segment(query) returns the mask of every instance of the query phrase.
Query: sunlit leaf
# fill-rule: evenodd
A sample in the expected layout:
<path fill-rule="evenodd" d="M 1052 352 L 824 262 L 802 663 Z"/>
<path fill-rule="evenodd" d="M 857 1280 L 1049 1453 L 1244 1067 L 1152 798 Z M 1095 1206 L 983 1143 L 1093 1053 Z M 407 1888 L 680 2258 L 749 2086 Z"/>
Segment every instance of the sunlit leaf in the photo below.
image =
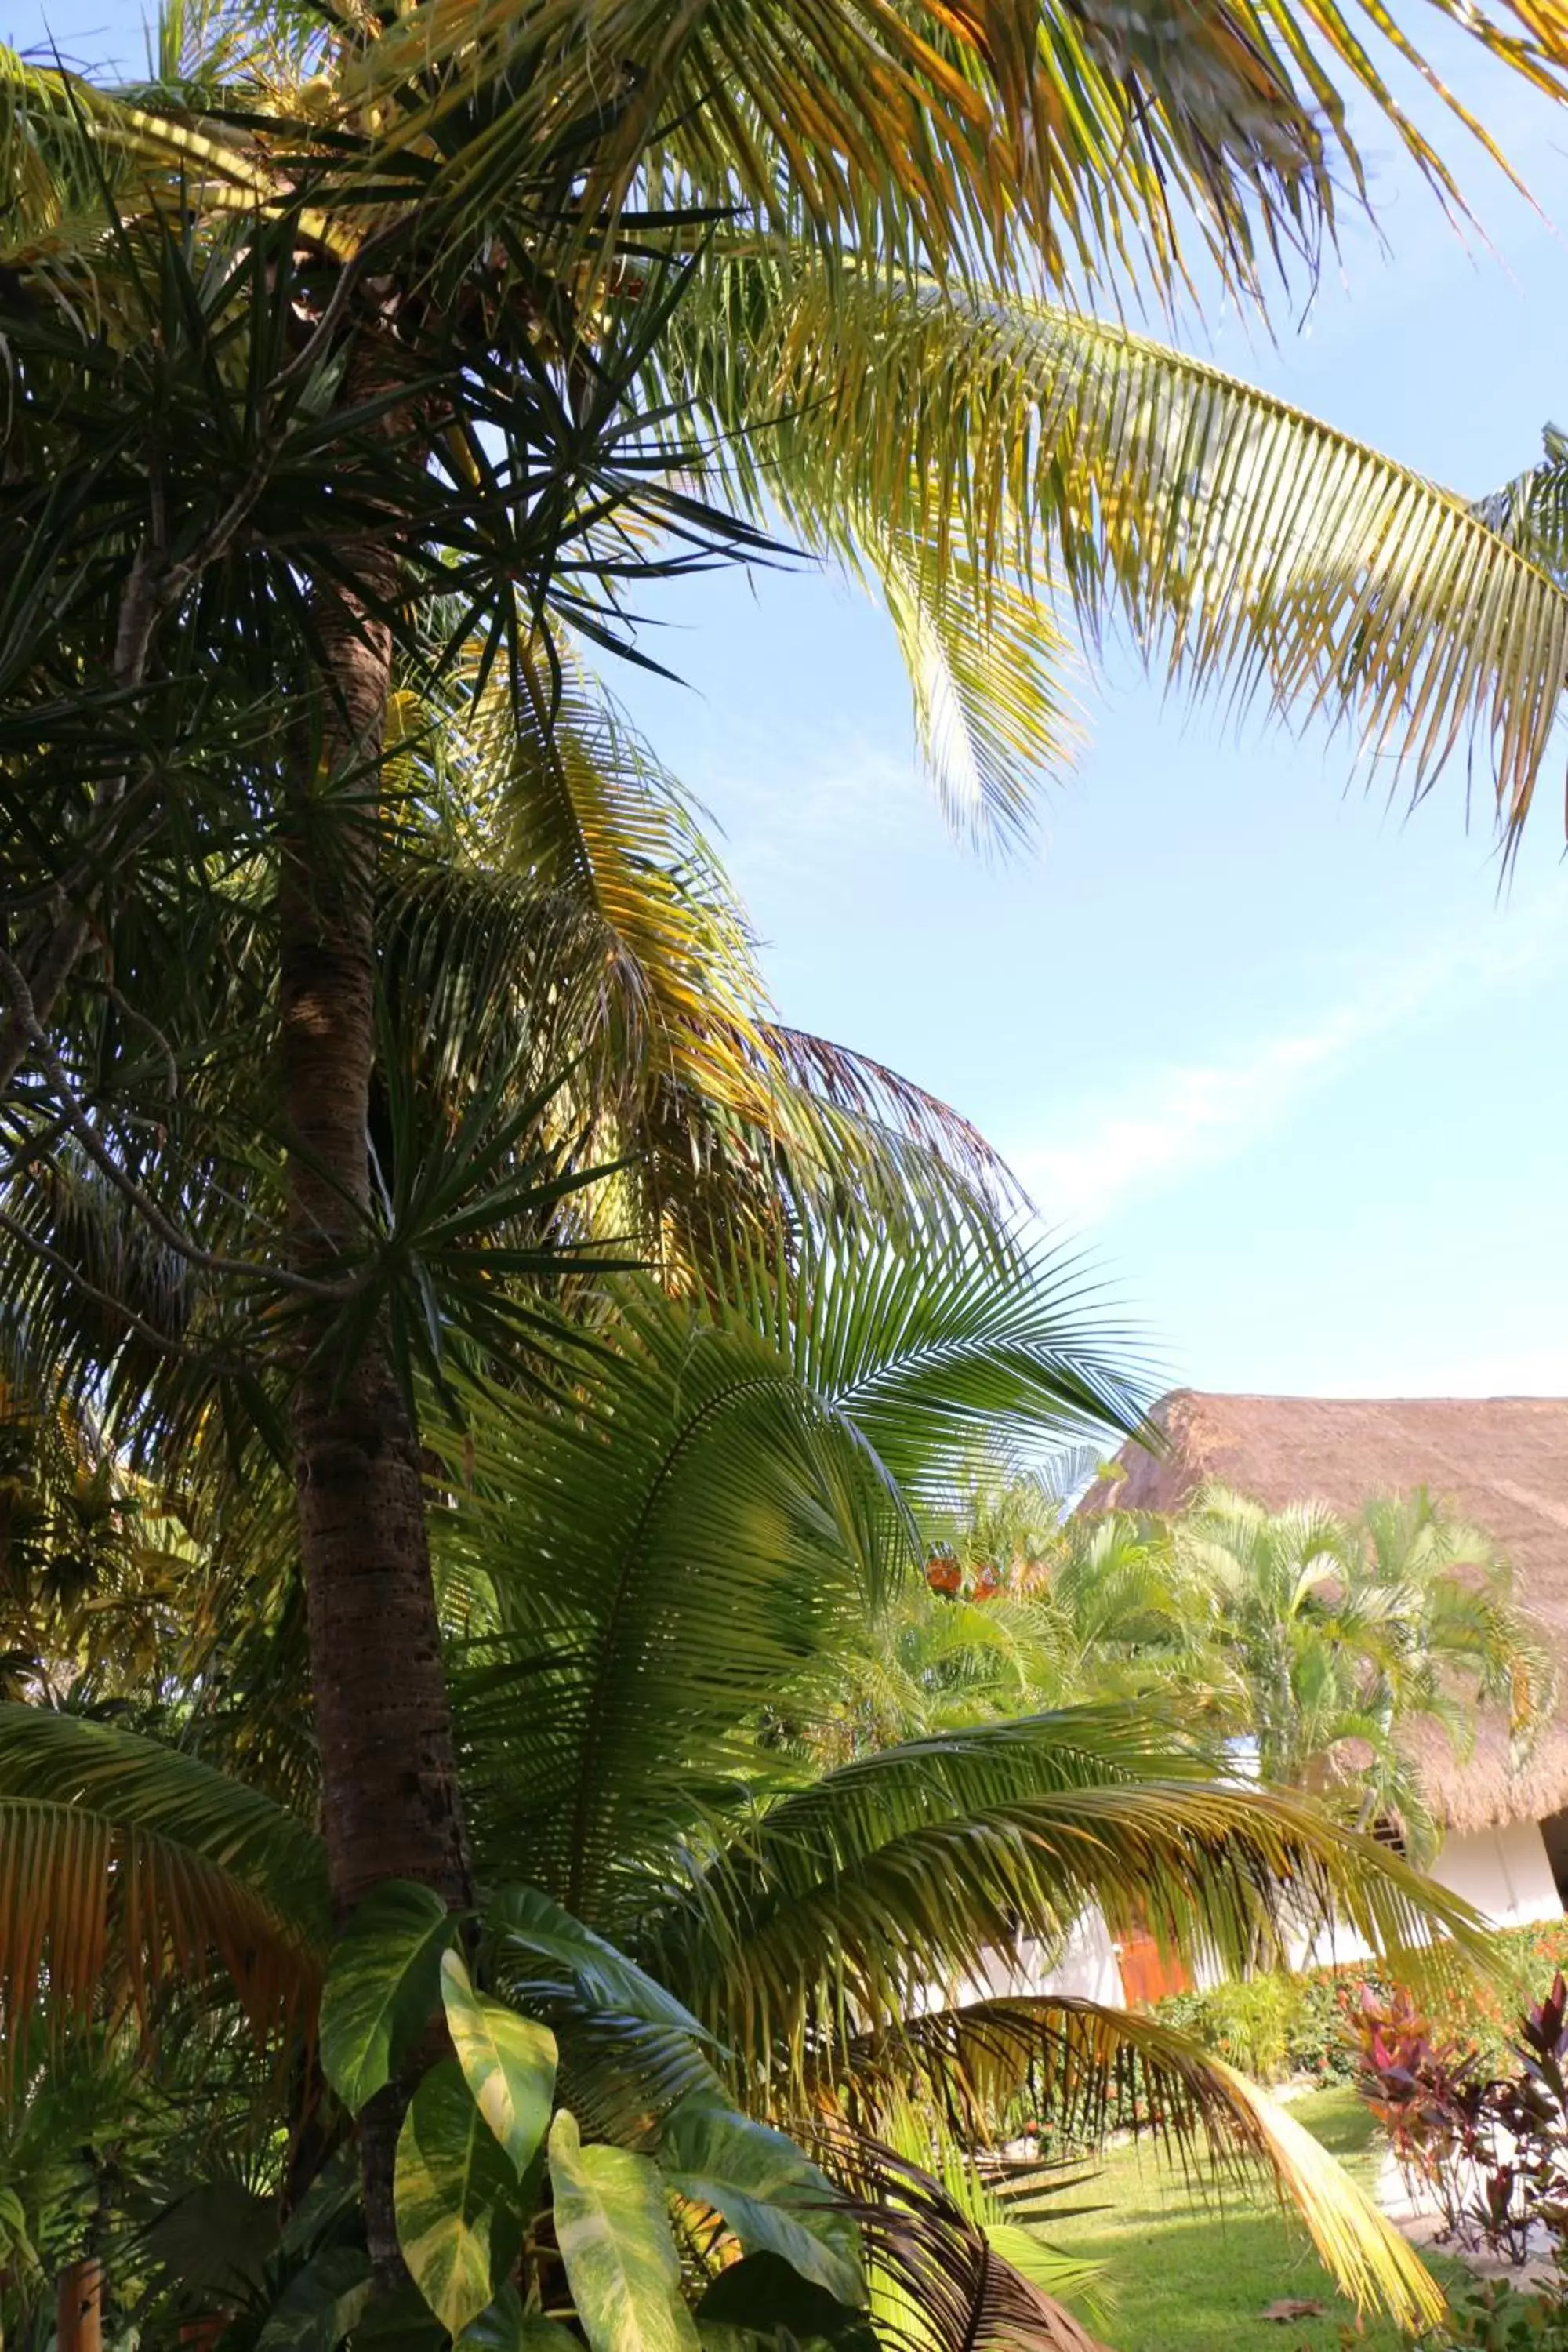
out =
<path fill-rule="evenodd" d="M 401 2059 L 414 2047 L 436 2004 L 442 1955 L 455 1923 L 438 1895 L 426 1886 L 393 1880 L 377 1888 L 356 1911 L 336 1945 L 322 1997 L 320 2042 L 323 2072 L 352 2113 L 390 2081 Z"/>
<path fill-rule="evenodd" d="M 475 1992 L 461 1957 L 449 1949 L 442 1958 L 440 1975 L 445 2013 L 458 2063 L 481 2115 L 521 2178 L 542 2142 L 549 2124 L 557 2059 L 555 2038 L 548 2027 Z"/>
<path fill-rule="evenodd" d="M 698 2332 L 681 2293 L 680 2269 L 659 2172 L 650 2159 L 606 2144 L 583 2147 L 574 2117 L 564 2108 L 557 2114 L 550 2135 L 549 2158 L 556 2232 L 576 2312 L 593 2352 L 697 2352 Z"/>
<path fill-rule="evenodd" d="M 510 2164 L 481 2116 L 456 2062 L 447 2060 L 429 2071 L 416 2089 L 399 2135 L 395 2159 L 395 2199 L 398 2241 L 410 2273 L 437 2318 L 456 2336 L 489 2307 L 521 2244 L 521 2228 L 514 2206 L 516 2181 Z"/>
<path fill-rule="evenodd" d="M 854 2305 L 864 2294 L 855 2231 L 845 2216 L 834 2210 L 837 2201 L 827 2179 L 784 2134 L 710 2099 L 689 2095 L 664 2120 L 658 2146 L 658 2167 L 670 2187 L 693 2202 L 717 2210 L 748 2252 L 770 2252 L 784 2258 L 795 2271 L 844 2304 Z"/>

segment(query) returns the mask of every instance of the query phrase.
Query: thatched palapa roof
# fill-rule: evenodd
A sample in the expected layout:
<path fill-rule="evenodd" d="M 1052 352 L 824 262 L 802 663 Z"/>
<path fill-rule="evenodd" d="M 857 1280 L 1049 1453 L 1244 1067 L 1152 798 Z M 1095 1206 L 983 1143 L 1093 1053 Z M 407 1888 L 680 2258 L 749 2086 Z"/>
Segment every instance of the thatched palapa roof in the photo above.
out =
<path fill-rule="evenodd" d="M 1226 1484 L 1273 1508 L 1315 1500 L 1352 1515 L 1367 1500 L 1425 1486 L 1465 1520 L 1486 1533 L 1513 1569 L 1516 1596 L 1550 1640 L 1568 1685 L 1568 1398 L 1350 1400 L 1213 1394 L 1180 1390 L 1163 1399 L 1152 1416 L 1169 1442 L 1163 1455 L 1131 1442 L 1117 1458 L 1125 1477 L 1098 1481 L 1079 1507 L 1174 1513 L 1207 1481 Z M 1483 1720 L 1471 1756 L 1458 1760 L 1437 1727 L 1423 1727 L 1413 1742 L 1429 1803 L 1446 1826 L 1461 1832 L 1549 1815 L 1568 1805 L 1568 1720 L 1562 1715 L 1544 1729 L 1521 1770 L 1511 1769 L 1505 1726 Z"/>

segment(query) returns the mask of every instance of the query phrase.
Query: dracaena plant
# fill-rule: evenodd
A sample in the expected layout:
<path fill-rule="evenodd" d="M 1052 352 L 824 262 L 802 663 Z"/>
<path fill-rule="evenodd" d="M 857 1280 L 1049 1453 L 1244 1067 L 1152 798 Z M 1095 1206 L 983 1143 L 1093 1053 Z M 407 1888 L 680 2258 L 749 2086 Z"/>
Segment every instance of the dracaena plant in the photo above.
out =
<path fill-rule="evenodd" d="M 1356 702 L 1429 773 L 1472 723 L 1489 743 L 1507 806 L 1527 803 L 1562 688 L 1568 605 L 1553 582 L 1455 499 L 1212 371 L 1037 298 L 1135 268 L 1160 293 L 1183 283 L 1184 241 L 1250 291 L 1262 257 L 1332 236 L 1338 185 L 1363 186 L 1347 100 L 1368 103 L 1441 191 L 1453 184 L 1342 11 L 1322 0 L 1116 9 L 816 5 L 423 0 L 395 12 L 332 5 L 168 13 L 147 84 L 125 90 L 5 53 L 0 286 L 6 382 L 0 780 L 7 818 L 0 1051 L 8 1167 L 47 1187 L 53 1209 L 110 1185 L 125 1248 L 99 1264 L 9 1209 L 6 1236 L 109 1318 L 94 1378 L 130 1344 L 222 1367 L 228 1403 L 290 1459 L 334 1904 L 342 1914 L 388 1875 L 419 1881 L 461 1909 L 476 1886 L 431 1580 L 419 1395 L 405 1375 L 409 1344 L 495 1309 L 473 1255 L 487 1240 L 512 1275 L 566 1280 L 526 1229 L 551 1188 L 497 1180 L 515 1136 L 500 1098 L 481 1097 L 402 1191 L 384 1181 L 408 1042 L 385 1022 L 383 893 L 405 835 L 400 698 L 446 682 L 471 652 L 518 734 L 550 737 L 567 640 L 628 644 L 627 599 L 695 561 L 754 559 L 777 524 L 881 583 L 910 656 L 923 729 L 957 803 L 1009 820 L 1061 740 L 1054 600 L 1074 601 L 1088 625 L 1121 611 L 1176 670 L 1336 710 Z M 247 893 L 255 1020 L 195 1057 L 259 1056 L 277 1080 L 204 1121 L 169 996 Z M 1560 12 L 1523 0 L 1496 19 L 1467 7 L 1466 34 L 1541 90 L 1565 87 Z M 209 1319 L 175 1339 L 126 1294 L 149 1242 L 205 1284 Z M 248 1359 L 255 1330 L 285 1337 L 272 1393 Z M 749 1097 L 754 1035 L 719 1058 Z M 1370 6 L 1366 27 L 1408 56 L 1410 38 Z M 384 2177 L 393 2151 L 378 2111 L 366 2142 Z"/>

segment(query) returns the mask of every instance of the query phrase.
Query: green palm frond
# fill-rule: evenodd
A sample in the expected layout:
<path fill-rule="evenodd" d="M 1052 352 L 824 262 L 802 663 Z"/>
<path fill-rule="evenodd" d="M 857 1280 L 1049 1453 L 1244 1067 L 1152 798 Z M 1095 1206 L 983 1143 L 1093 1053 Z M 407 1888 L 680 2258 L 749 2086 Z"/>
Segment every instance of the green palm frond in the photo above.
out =
<path fill-rule="evenodd" d="M 1380 2305 L 1405 2326 L 1429 2325 L 1441 2303 L 1430 2276 L 1402 2236 L 1289 2113 L 1229 2065 L 1154 2017 L 1062 1994 L 973 2001 L 913 2017 L 858 2053 L 855 2095 L 860 2113 L 875 2119 L 885 2103 L 912 2100 L 958 2145 L 982 2143 L 1022 2093 L 1049 2123 L 1055 2147 L 1099 2143 L 1121 2105 L 1145 2105 L 1156 2131 L 1193 2168 L 1205 2150 L 1217 2183 L 1259 2178 L 1302 2217 L 1327 2267 L 1361 2308 Z"/>
<path fill-rule="evenodd" d="M 673 327 L 672 381 L 726 429 L 752 428 L 723 445 L 721 462 L 742 499 L 778 501 L 800 533 L 900 583 L 909 548 L 923 549 L 921 612 L 936 616 L 949 590 L 975 644 L 1031 645 L 1033 660 L 1054 666 L 1059 637 L 1049 598 L 1069 603 L 1090 635 L 1116 617 L 1172 676 L 1292 715 L 1354 716 L 1367 750 L 1402 757 L 1418 791 L 1465 740 L 1486 744 L 1506 822 L 1521 822 L 1543 761 L 1568 664 L 1568 598 L 1551 576 L 1455 496 L 1269 394 L 1121 327 L 1020 297 L 1004 299 L 807 263 L 787 252 L 714 263 Z M 1018 761 L 1055 759 L 1048 733 L 1013 727 L 1005 762 L 979 807 L 985 825 L 1016 824 Z"/>
<path fill-rule="evenodd" d="M 199 1981 L 217 1969 L 258 2024 L 298 2017 L 314 1997 L 328 1927 L 324 1855 L 310 1831 L 268 1799 L 176 1750 L 109 1724 L 16 1703 L 0 1704 L 0 2000 L 12 2014 L 42 1998 L 58 2022 L 107 2001 L 145 2007 L 154 1992 L 172 1983 Z"/>
<path fill-rule="evenodd" d="M 898 1235 L 884 1242 L 852 1221 L 826 1223 L 802 1235 L 797 1266 L 787 1282 L 759 1259 L 737 1273 L 734 1309 L 792 1360 L 800 1379 L 850 1417 L 906 1493 L 923 1508 L 950 1505 L 954 1486 L 980 1453 L 1006 1461 L 1017 1448 L 1073 1440 L 1110 1427 L 1142 1427 L 1138 1348 L 1110 1313 L 1104 1286 L 1075 1252 L 994 1237 L 973 1223 L 956 1219 L 918 1248 Z"/>
<path fill-rule="evenodd" d="M 1542 455 L 1538 463 L 1500 489 L 1477 502 L 1477 514 L 1540 567 L 1562 582 L 1568 578 L 1568 434 L 1550 424 L 1542 431 Z"/>
<path fill-rule="evenodd" d="M 597 1922 L 617 1877 L 636 1912 L 638 1871 L 662 1860 L 711 1803 L 735 1801 L 741 1774 L 763 1769 L 750 1725 L 816 1673 L 921 1557 L 914 1516 L 986 1424 L 1046 1440 L 1064 1428 L 1137 1426 L 1137 1402 L 1071 1276 L 1048 1253 L 987 1254 L 970 1228 L 928 1231 L 918 1256 L 843 1219 L 801 1236 L 793 1261 L 738 1260 L 705 1297 L 672 1300 L 647 1286 L 620 1289 L 614 1334 L 584 1365 L 570 1407 L 493 1404 L 475 1418 L 467 1496 L 441 1532 L 439 1549 L 492 1580 L 498 1632 L 464 1666 L 459 1692 L 474 1762 L 476 1829 L 494 1873 L 531 1875 Z"/>
<path fill-rule="evenodd" d="M 1400 1825 L 1412 1855 L 1430 1856 L 1438 1838 L 1407 1736 L 1425 1721 L 1440 1729 L 1461 1755 L 1474 1739 L 1477 1706 L 1503 1714 L 1515 1756 L 1526 1756 L 1556 1706 L 1558 1678 L 1544 1635 L 1515 1601 L 1510 1573 L 1486 1538 L 1452 1518 L 1423 1493 L 1372 1500 L 1352 1518 L 1317 1503 L 1275 1510 L 1217 1484 L 1201 1489 L 1168 1528 L 1148 1531 L 1204 1626 L 1205 1670 L 1227 1688 L 1223 1709 L 1255 1742 L 1265 1779 L 1317 1790 L 1341 1810 Z"/>
<path fill-rule="evenodd" d="M 472 1546 L 494 1584 L 499 1631 L 460 1673 L 457 1696 L 470 1752 L 475 1841 L 493 1874 L 525 1869 L 593 1922 L 615 1921 L 618 1882 L 635 1909 L 640 1878 L 753 1759 L 741 1726 L 823 1648 L 893 1573 L 897 1502 L 851 1429 L 799 1391 L 787 1367 L 744 1334 L 720 1330 L 649 1294 L 627 1305 L 613 1356 L 572 1418 L 499 1413 L 474 1422 L 474 1494 L 438 1548 Z"/>
<path fill-rule="evenodd" d="M 783 2049 L 809 2072 L 813 2049 L 830 2052 L 850 2017 L 876 2031 L 919 2009 L 932 1989 L 982 1981 L 989 1955 L 1013 1952 L 1023 1937 L 1053 1950 L 1091 1906 L 1116 1924 L 1143 1917 L 1166 1949 L 1212 1956 L 1223 1973 L 1240 1973 L 1293 1927 L 1332 1918 L 1378 1950 L 1411 1949 L 1436 1927 L 1478 1952 L 1480 1926 L 1466 1903 L 1429 1885 L 1373 1840 L 1346 1832 L 1309 1801 L 1217 1780 L 1212 1762 L 1132 1706 L 1082 1706 L 919 1740 L 862 1758 L 763 1809 L 736 1830 L 727 1849 L 650 1924 L 655 1970 L 752 2063 Z"/>

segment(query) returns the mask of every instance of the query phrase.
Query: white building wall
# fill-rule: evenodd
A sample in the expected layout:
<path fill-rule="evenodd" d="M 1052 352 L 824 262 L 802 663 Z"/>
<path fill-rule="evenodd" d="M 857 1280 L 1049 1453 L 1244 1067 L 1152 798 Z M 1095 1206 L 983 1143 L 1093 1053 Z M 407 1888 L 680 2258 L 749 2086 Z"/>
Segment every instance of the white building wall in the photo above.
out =
<path fill-rule="evenodd" d="M 1040 1966 L 1039 1947 L 1026 1946 L 1022 1954 L 1028 1990 L 1085 1999 L 1113 2007 L 1122 2006 L 1122 1988 L 1116 1950 L 1101 1914 L 1094 1908 L 1079 1920 L 1055 1967 L 1046 1971 Z"/>
<path fill-rule="evenodd" d="M 1521 1821 L 1501 1828 L 1447 1837 L 1427 1874 L 1438 1884 L 1467 1900 L 1495 1927 L 1513 1927 L 1558 1919 L 1563 1911 L 1538 1823 Z M 1025 1947 L 1020 1970 L 1006 1989 L 1074 1995 L 1121 2007 L 1122 1996 L 1115 1949 L 1100 1913 L 1087 1914 L 1055 1968 L 1041 1970 L 1033 1948 Z M 1295 1968 L 1351 1964 L 1373 1958 L 1367 1944 L 1343 1928 L 1300 1935 L 1290 1956 Z M 1208 1956 L 1199 1956 L 1192 1974 L 1200 1988 L 1215 1981 L 1220 1972 Z"/>
<path fill-rule="evenodd" d="M 1507 1927 L 1559 1918 L 1563 1912 L 1538 1823 L 1520 1821 L 1503 1827 L 1447 1837 L 1427 1874 L 1441 1885 L 1469 1902 L 1492 1927 Z M 1296 1968 L 1348 1964 L 1372 1958 L 1369 1947 L 1342 1928 L 1303 1938 L 1291 1961 Z"/>
<path fill-rule="evenodd" d="M 1022 1941 L 1015 1952 L 987 1951 L 979 1972 L 932 1987 L 911 2003 L 912 2013 L 919 2014 L 952 2004 L 962 2005 L 992 1999 L 1058 1993 L 1120 2007 L 1123 2001 L 1116 1950 L 1100 1913 L 1095 1908 L 1080 1919 L 1052 1967 L 1046 1966 L 1043 1948 L 1031 1940 Z"/>
<path fill-rule="evenodd" d="M 1539 1824 L 1521 1821 L 1493 1830 L 1447 1838 L 1429 1874 L 1444 1886 L 1468 1900 L 1497 1927 L 1532 1924 L 1561 1917 L 1563 1910 Z"/>

